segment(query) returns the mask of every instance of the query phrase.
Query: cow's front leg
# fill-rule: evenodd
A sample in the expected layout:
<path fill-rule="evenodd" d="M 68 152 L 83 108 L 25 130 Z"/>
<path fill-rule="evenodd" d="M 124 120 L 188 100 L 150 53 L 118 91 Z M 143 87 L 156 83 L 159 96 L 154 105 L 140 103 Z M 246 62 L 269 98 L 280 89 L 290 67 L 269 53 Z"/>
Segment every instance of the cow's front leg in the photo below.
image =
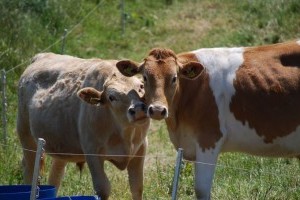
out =
<path fill-rule="evenodd" d="M 216 165 L 219 152 L 219 150 L 213 149 L 205 150 L 204 152 L 198 145 L 196 154 L 195 173 L 195 188 L 196 198 L 199 200 L 209 200 L 210 198 L 211 189 L 215 170 Z"/>
<path fill-rule="evenodd" d="M 135 156 L 130 162 L 127 168 L 129 179 L 129 183 L 132 195 L 132 199 L 135 200 L 142 200 L 143 186 L 143 176 L 144 162 L 146 150 L 146 143 L 142 145 Z"/>
<path fill-rule="evenodd" d="M 111 190 L 111 188 L 110 183 L 106 174 L 104 171 L 104 159 L 100 157 L 96 156 L 86 156 L 86 160 L 90 171 L 93 183 L 94 190 L 95 190 L 97 195 L 102 199 L 100 200 L 107 200 L 110 194 Z"/>

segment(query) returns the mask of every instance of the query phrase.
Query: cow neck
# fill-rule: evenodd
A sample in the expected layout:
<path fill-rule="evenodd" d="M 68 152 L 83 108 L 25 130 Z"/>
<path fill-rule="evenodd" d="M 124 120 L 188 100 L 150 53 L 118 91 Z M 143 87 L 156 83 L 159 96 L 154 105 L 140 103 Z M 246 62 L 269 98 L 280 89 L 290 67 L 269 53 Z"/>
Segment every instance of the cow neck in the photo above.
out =
<path fill-rule="evenodd" d="M 174 97 L 173 98 L 169 104 L 169 117 L 165 119 L 166 123 L 168 127 L 168 129 L 171 129 L 172 131 L 176 130 L 178 124 L 177 115 L 178 117 L 177 113 L 179 104 L 181 89 L 180 90 L 180 85 L 178 85 L 175 91 Z"/>
<path fill-rule="evenodd" d="M 183 134 L 178 130 L 191 130 L 190 134 L 195 134 L 194 136 L 203 150 L 207 149 L 214 148 L 216 143 L 222 136 L 220 130 L 220 126 L 218 118 L 218 110 L 214 96 L 209 84 L 209 76 L 207 72 L 205 72 L 195 80 L 179 79 L 180 83 L 173 100 L 173 102 L 169 109 L 170 113 L 169 117 L 166 121 L 169 130 L 176 134 Z M 211 132 L 208 138 L 207 136 L 207 132 Z"/>

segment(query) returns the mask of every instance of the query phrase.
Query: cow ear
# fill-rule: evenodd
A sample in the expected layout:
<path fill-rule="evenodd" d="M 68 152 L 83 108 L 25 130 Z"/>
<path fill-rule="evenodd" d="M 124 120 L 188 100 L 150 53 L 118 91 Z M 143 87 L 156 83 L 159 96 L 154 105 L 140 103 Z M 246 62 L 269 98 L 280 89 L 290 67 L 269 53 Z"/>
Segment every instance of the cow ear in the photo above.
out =
<path fill-rule="evenodd" d="M 93 105 L 97 105 L 105 103 L 104 102 L 102 97 L 101 97 L 103 92 L 101 92 L 97 90 L 94 88 L 90 87 L 86 87 L 86 88 L 81 89 L 77 92 L 77 96 L 83 101 Z"/>
<path fill-rule="evenodd" d="M 184 78 L 189 79 L 195 79 L 202 73 L 204 69 L 203 65 L 198 62 L 191 61 L 193 62 L 189 62 L 180 67 L 179 71 L 179 75 Z"/>
<path fill-rule="evenodd" d="M 139 64 L 133 61 L 129 60 L 122 60 L 118 62 L 117 63 L 116 65 L 118 69 L 124 76 L 130 77 L 135 75 L 140 72 Z"/>

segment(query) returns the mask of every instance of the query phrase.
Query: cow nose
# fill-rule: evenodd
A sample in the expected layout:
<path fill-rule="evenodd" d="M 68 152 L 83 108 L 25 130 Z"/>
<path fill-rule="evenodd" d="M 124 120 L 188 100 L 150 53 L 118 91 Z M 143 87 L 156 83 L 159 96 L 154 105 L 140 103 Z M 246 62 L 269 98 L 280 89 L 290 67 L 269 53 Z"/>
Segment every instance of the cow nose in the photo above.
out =
<path fill-rule="evenodd" d="M 160 120 L 168 117 L 168 112 L 166 107 L 164 106 L 160 106 L 150 105 L 148 109 L 148 113 L 149 117 L 151 117 L 153 119 Z"/>

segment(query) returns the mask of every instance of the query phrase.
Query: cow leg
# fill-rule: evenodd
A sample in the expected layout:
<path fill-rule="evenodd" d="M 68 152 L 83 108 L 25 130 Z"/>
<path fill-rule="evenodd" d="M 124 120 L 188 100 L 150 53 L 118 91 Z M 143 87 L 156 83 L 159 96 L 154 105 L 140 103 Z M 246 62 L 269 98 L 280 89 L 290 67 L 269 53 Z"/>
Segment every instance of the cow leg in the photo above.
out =
<path fill-rule="evenodd" d="M 24 183 L 27 184 L 31 184 L 33 176 L 34 166 L 36 153 L 35 152 L 37 148 L 37 146 L 33 138 L 30 134 L 24 134 L 19 132 L 19 135 L 20 139 L 23 149 L 23 156 L 22 160 L 23 172 Z"/>
<path fill-rule="evenodd" d="M 59 187 L 60 187 L 61 181 L 65 173 L 65 167 L 67 163 L 67 162 L 61 159 L 53 158 L 52 159 L 51 169 L 50 172 L 48 182 L 50 185 L 54 185 L 56 187 L 56 191 L 58 191 Z"/>
<path fill-rule="evenodd" d="M 210 198 L 211 189 L 216 165 L 219 152 L 215 149 L 211 150 L 206 150 L 204 153 L 203 150 L 199 147 L 197 147 L 196 157 L 195 170 L 195 188 L 196 196 L 198 200 L 209 200 Z"/>
<path fill-rule="evenodd" d="M 20 101 L 19 103 L 17 121 L 17 133 L 23 149 L 23 156 L 22 160 L 23 174 L 24 184 L 31 184 L 33 176 L 34 166 L 36 153 L 34 152 L 37 150 L 37 146 L 35 141 L 32 135 L 31 134 L 29 124 L 29 117 L 26 108 L 21 106 Z"/>
<path fill-rule="evenodd" d="M 32 182 L 34 167 L 36 153 L 26 150 L 27 149 L 31 149 L 35 150 L 36 148 L 37 147 L 33 145 L 36 143 L 34 143 L 28 148 L 27 148 L 23 146 L 23 148 L 26 148 L 23 151 L 23 156 L 22 163 L 23 169 L 24 183 L 27 184 L 31 184 Z"/>
<path fill-rule="evenodd" d="M 127 167 L 128 174 L 129 180 L 130 189 L 132 194 L 132 199 L 135 200 L 142 200 L 143 186 L 143 176 L 144 162 L 146 150 L 146 146 L 147 145 L 143 144 L 138 151 L 136 155 L 138 157 L 135 157 L 132 159 Z"/>
<path fill-rule="evenodd" d="M 110 183 L 106 174 L 104 171 L 104 161 L 101 157 L 93 156 L 86 156 L 86 160 L 92 177 L 93 184 L 94 190 L 95 190 L 97 195 L 102 199 L 100 200 L 107 200 L 110 194 L 111 188 Z"/>

